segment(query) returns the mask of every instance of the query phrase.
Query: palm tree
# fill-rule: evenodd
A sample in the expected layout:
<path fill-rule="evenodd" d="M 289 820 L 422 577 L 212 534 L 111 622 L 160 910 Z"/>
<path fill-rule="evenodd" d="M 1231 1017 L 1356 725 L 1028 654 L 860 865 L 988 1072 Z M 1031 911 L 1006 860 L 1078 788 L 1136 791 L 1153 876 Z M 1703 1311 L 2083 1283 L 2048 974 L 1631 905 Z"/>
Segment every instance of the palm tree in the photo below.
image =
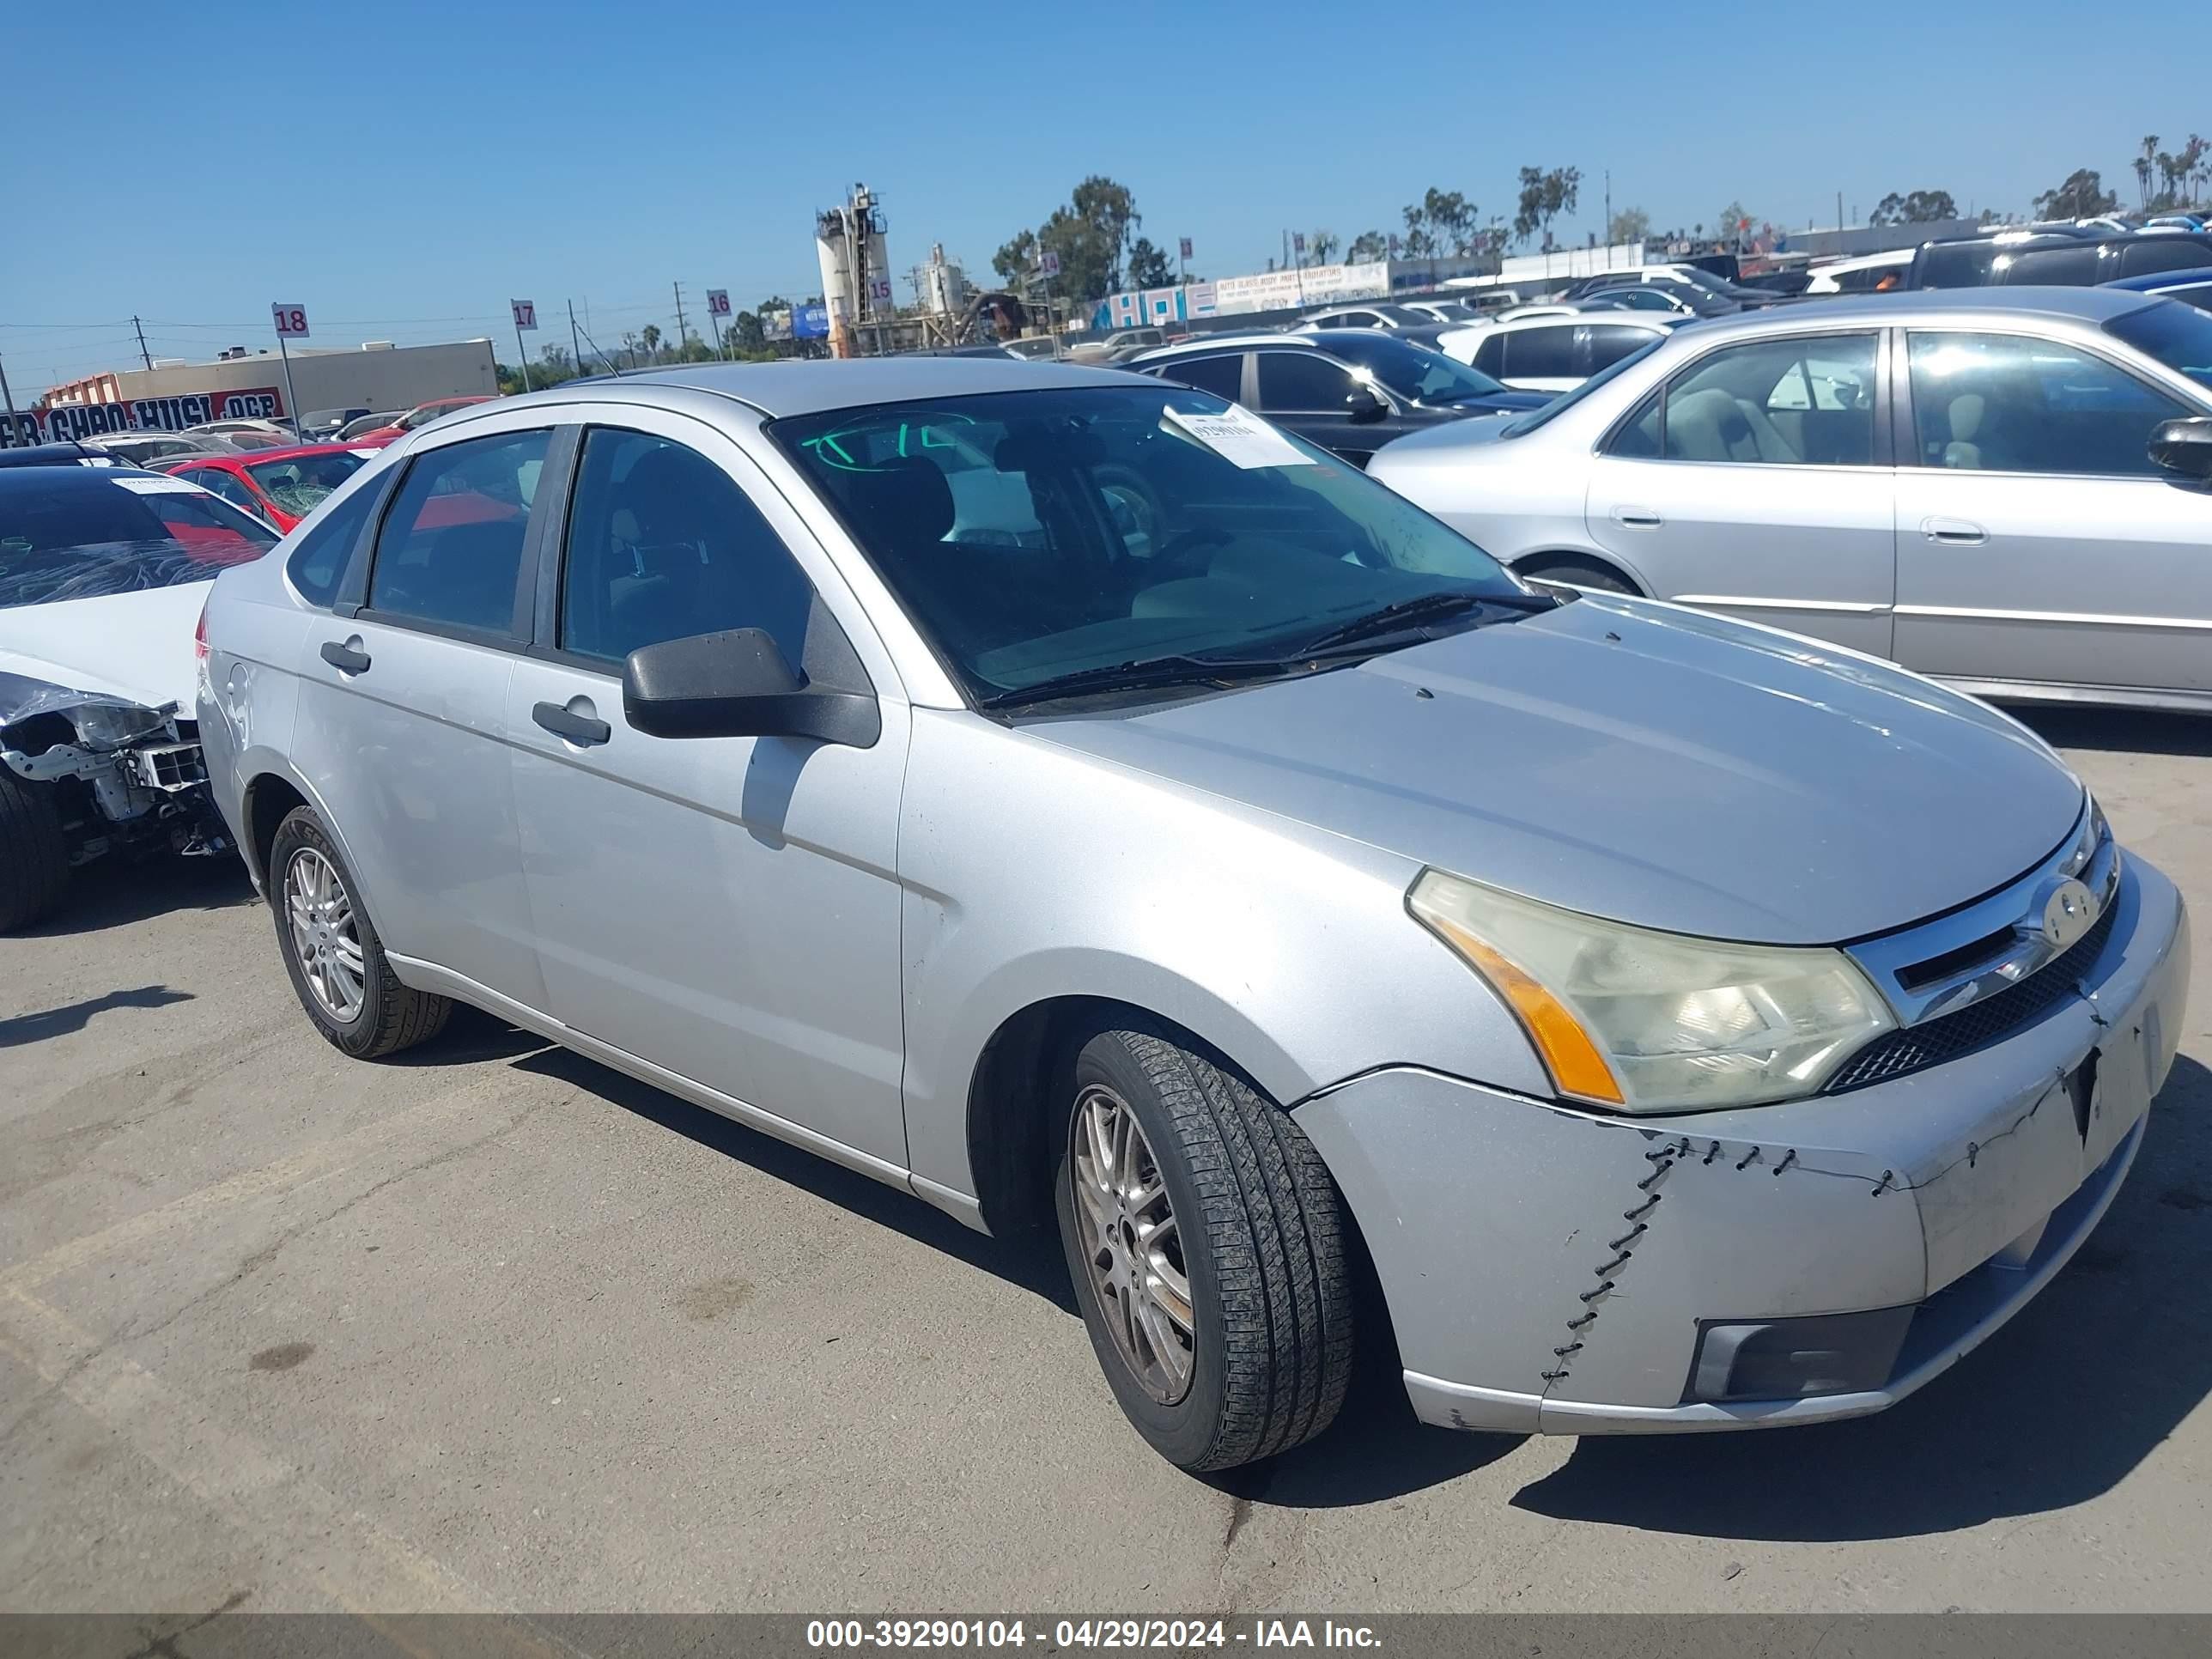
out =
<path fill-rule="evenodd" d="M 648 363 L 656 360 L 658 349 L 662 337 L 657 325 L 648 323 L 642 330 L 640 337 L 647 354 Z"/>
<path fill-rule="evenodd" d="M 2160 141 L 2157 135 L 2147 135 L 2142 141 L 2141 150 L 2133 163 L 2133 169 L 2138 180 L 2140 204 L 2146 210 L 2148 207 L 2150 179 L 2154 167 Z"/>

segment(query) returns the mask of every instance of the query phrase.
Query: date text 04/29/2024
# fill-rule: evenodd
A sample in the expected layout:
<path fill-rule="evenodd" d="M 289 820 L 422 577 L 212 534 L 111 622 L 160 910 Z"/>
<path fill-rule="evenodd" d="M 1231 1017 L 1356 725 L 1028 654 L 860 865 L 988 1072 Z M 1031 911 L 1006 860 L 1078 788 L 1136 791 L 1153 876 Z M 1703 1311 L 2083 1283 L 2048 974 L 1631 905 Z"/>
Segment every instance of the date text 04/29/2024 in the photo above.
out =
<path fill-rule="evenodd" d="M 1018 1618 L 978 1619 L 819 1620 L 809 1621 L 805 1638 L 810 1649 L 826 1651 L 842 1649 L 1023 1648 L 1031 1644 L 1052 1649 L 1181 1650 L 1242 1645 L 1256 1648 L 1376 1648 L 1381 1644 L 1368 1626 L 1297 1619 L 1257 1619 L 1242 1629 L 1223 1620 L 1120 1619 L 1059 1620 L 1048 1628 Z"/>

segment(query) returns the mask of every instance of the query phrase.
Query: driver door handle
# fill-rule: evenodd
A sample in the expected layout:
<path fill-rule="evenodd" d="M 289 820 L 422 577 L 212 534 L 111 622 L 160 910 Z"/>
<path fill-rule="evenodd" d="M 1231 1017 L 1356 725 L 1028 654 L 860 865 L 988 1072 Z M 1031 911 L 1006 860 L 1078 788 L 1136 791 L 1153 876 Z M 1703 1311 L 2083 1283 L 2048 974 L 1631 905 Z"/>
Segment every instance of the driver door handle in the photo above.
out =
<path fill-rule="evenodd" d="M 360 645 L 356 636 L 344 642 L 327 641 L 321 645 L 319 653 L 323 660 L 345 674 L 358 674 L 368 671 L 371 662 L 371 657 Z"/>
<path fill-rule="evenodd" d="M 1929 542 L 1942 545 L 1976 546 L 1985 544 L 1988 540 L 1987 532 L 1980 526 L 1960 520 L 1931 517 L 1923 520 L 1921 528 L 1923 535 Z"/>
<path fill-rule="evenodd" d="M 1643 529 L 1654 529 L 1661 526 L 1663 521 L 1660 514 L 1648 508 L 1627 506 L 1617 506 L 1612 509 L 1610 517 L 1617 523 L 1626 527 Z"/>
<path fill-rule="evenodd" d="M 540 701 L 533 706 L 532 718 L 538 726 L 570 743 L 586 747 L 607 743 L 611 738 L 610 724 L 582 713 L 573 713 L 564 706 Z M 592 706 L 585 701 L 586 710 Z"/>

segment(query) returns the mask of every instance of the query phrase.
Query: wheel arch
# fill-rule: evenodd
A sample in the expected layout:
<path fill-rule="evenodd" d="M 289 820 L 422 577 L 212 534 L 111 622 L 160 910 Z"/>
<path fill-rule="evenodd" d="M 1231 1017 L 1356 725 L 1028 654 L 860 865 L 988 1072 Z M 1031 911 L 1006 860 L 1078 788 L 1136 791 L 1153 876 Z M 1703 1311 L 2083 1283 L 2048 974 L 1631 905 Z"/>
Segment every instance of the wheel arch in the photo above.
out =
<path fill-rule="evenodd" d="M 1516 556 L 1509 562 L 1516 574 L 1525 575 L 1531 568 L 1550 563 L 1576 563 L 1600 568 L 1613 574 L 1640 597 L 1654 597 L 1652 586 L 1620 558 L 1609 552 L 1582 547 L 1551 546 Z"/>
<path fill-rule="evenodd" d="M 1107 995 L 1066 994 L 1043 996 L 1005 1016 L 985 1041 L 969 1074 L 965 1103 L 965 1128 L 969 1170 L 981 1218 L 987 1230 L 1000 1236 L 1052 1224 L 1050 1177 L 1059 1148 L 1053 1127 L 1057 1085 L 1081 1043 L 1101 1031 L 1125 1029 L 1149 1031 L 1184 1046 L 1237 1076 L 1278 1108 L 1288 1105 L 1231 1054 L 1197 1029 L 1141 1003 Z"/>
<path fill-rule="evenodd" d="M 356 901 L 374 917 L 380 915 L 374 894 L 365 888 L 360 867 L 343 830 L 310 782 L 283 759 L 266 750 L 242 757 L 238 772 L 248 779 L 240 795 L 239 832 L 240 853 L 256 884 L 266 894 L 270 878 L 268 856 L 276 832 L 289 812 L 304 805 L 312 810 L 344 860 Z"/>

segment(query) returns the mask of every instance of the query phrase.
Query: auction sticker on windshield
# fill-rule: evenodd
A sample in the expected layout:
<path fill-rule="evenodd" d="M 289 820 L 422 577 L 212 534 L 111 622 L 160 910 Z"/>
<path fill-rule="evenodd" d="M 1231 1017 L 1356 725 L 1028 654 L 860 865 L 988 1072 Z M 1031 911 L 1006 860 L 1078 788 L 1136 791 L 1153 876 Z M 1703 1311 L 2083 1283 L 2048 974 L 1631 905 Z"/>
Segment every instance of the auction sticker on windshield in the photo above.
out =
<path fill-rule="evenodd" d="M 1243 408 L 1235 404 L 1222 415 L 1194 415 L 1170 407 L 1163 411 L 1166 418 L 1242 470 L 1314 463 L 1314 458 L 1302 452 L 1285 436 Z"/>
<path fill-rule="evenodd" d="M 115 477 L 111 482 L 125 489 L 139 495 L 181 494 L 193 495 L 202 493 L 200 486 L 185 480 L 166 477 Z"/>

